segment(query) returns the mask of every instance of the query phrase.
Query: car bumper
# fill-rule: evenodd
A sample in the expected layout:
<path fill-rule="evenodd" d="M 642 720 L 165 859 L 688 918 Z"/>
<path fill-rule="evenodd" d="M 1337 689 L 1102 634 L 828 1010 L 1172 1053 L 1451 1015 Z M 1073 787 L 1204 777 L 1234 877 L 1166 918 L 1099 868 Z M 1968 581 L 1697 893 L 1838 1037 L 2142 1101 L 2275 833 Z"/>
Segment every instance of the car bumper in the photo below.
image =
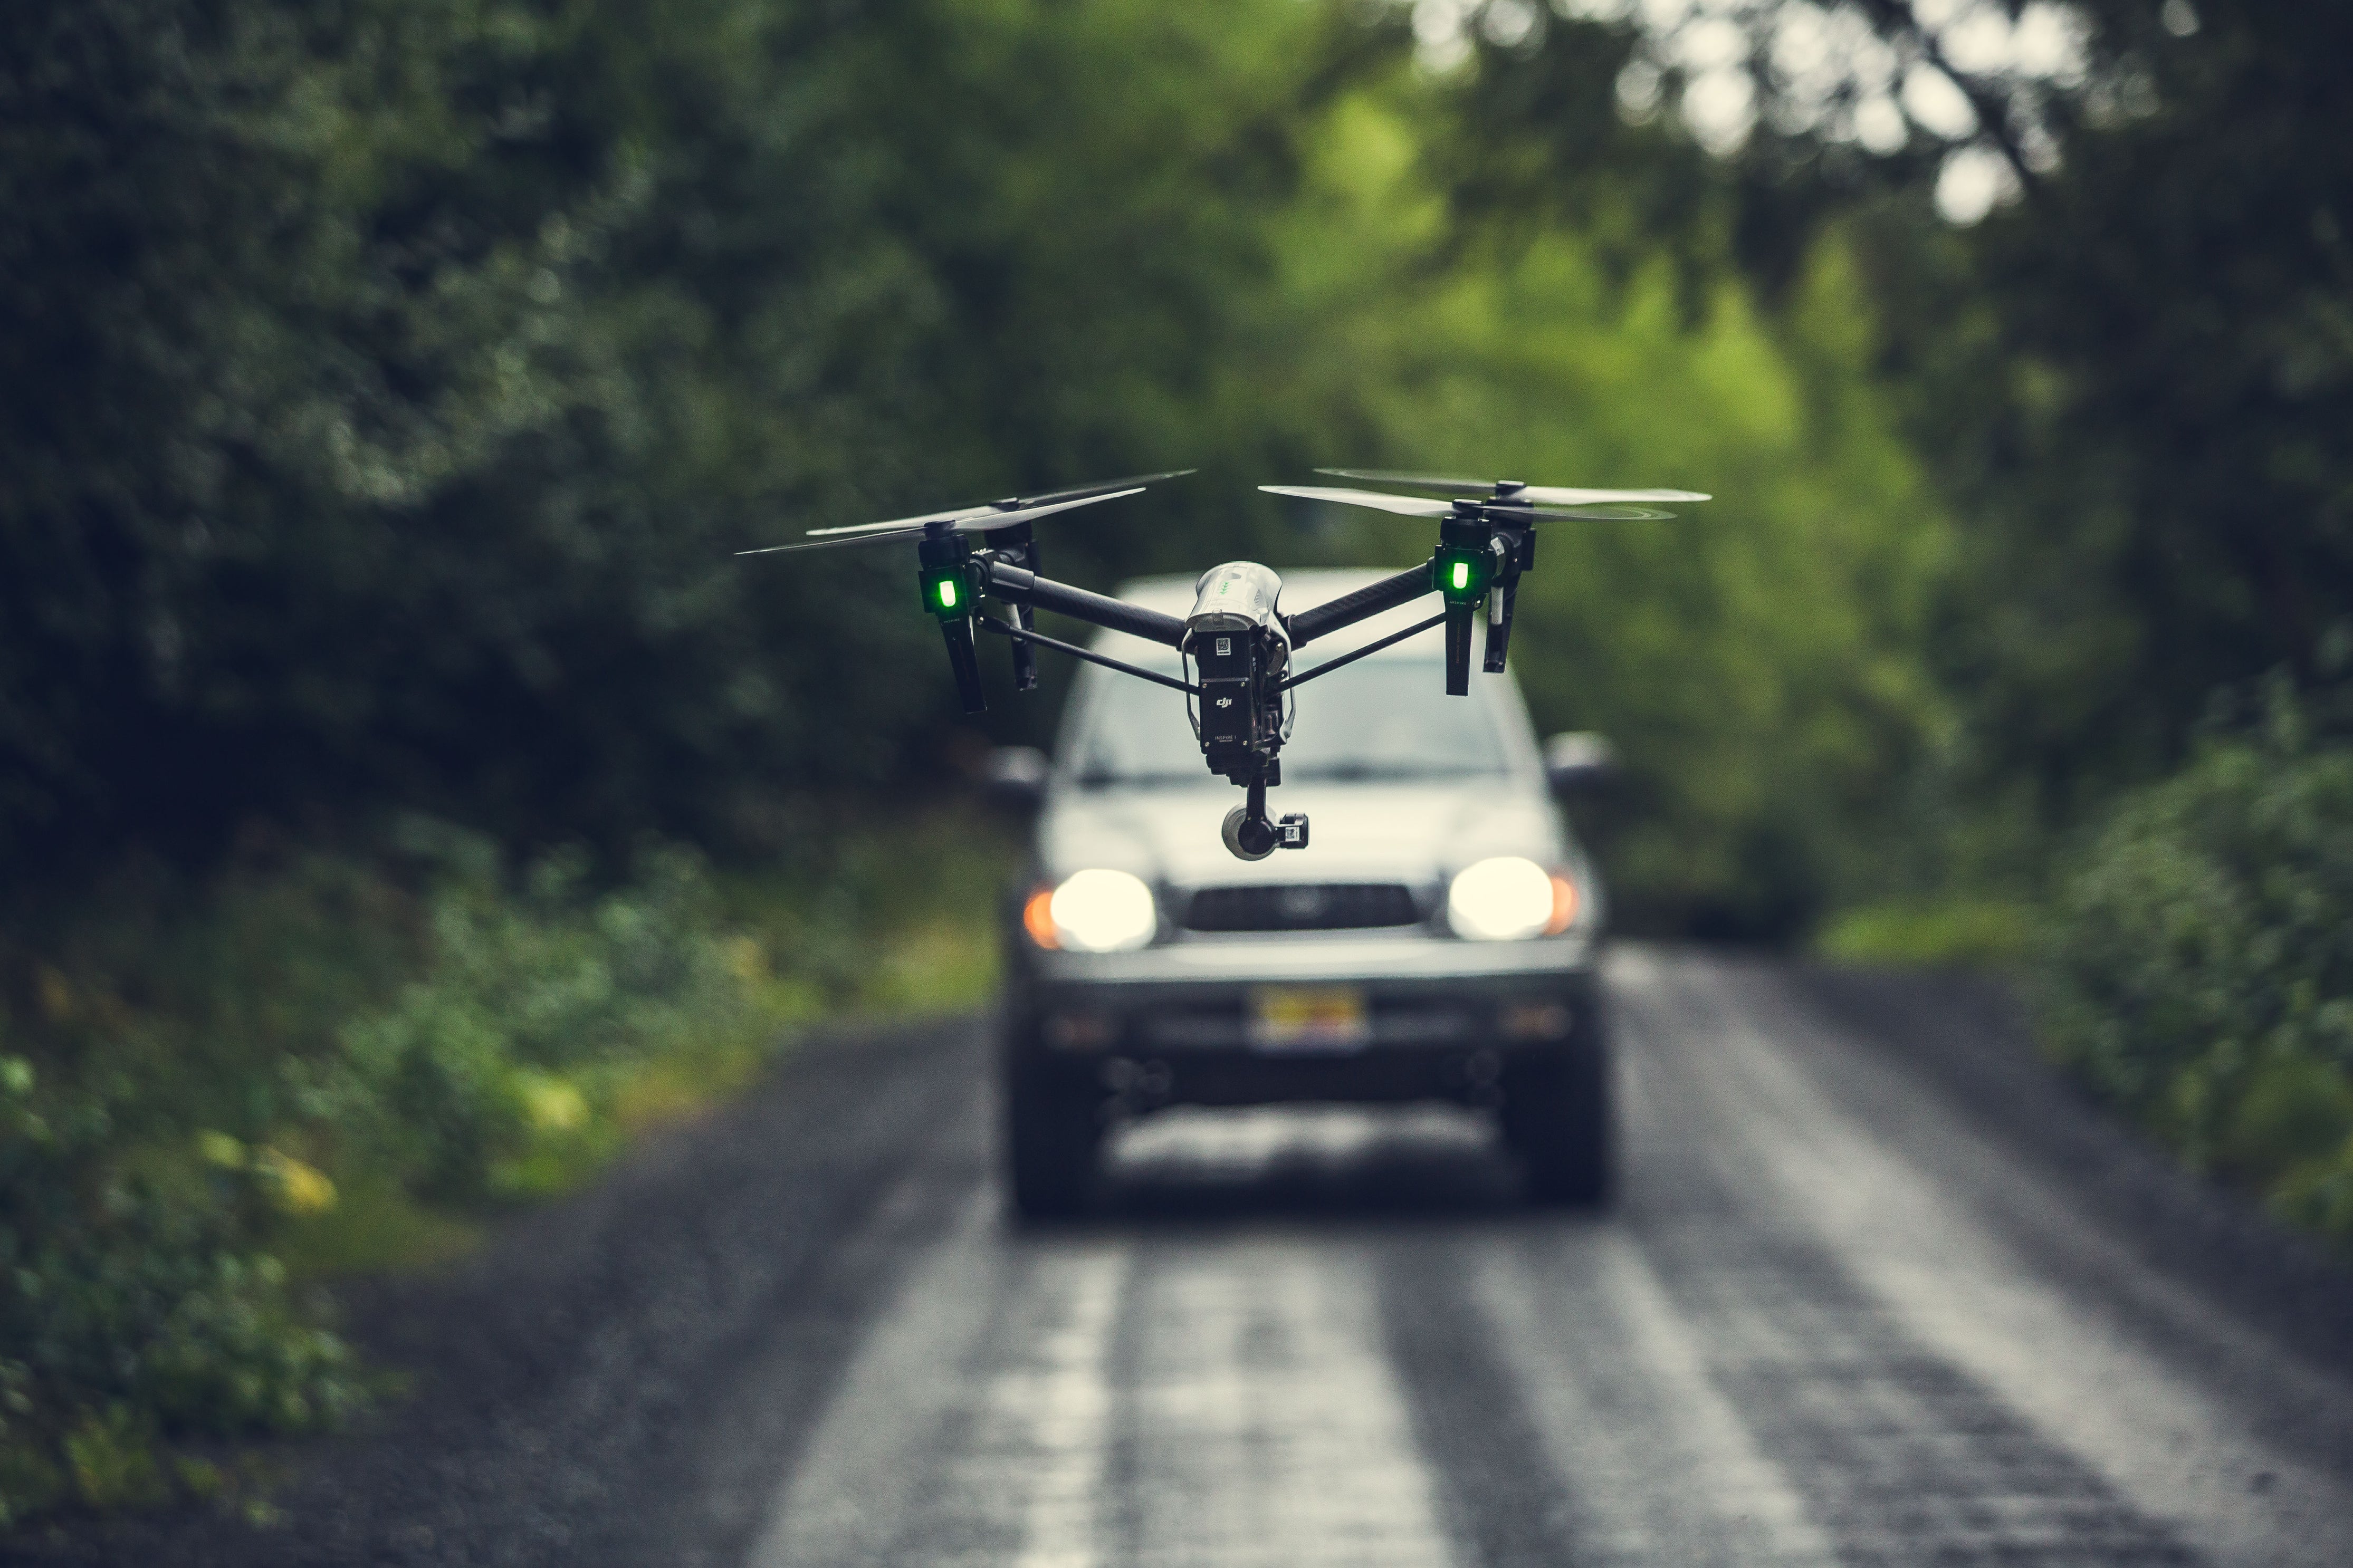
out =
<path fill-rule="evenodd" d="M 1591 942 L 1580 936 L 1493 943 L 1461 942 L 1417 931 L 1377 934 L 1280 933 L 1185 942 L 1120 954 L 1038 953 L 1007 1022 L 1020 1053 L 1095 1079 L 1134 1110 L 1178 1103 L 1230 1105 L 1288 1101 L 1398 1101 L 1439 1099 L 1481 1102 L 1515 1060 L 1600 1047 L 1601 1021 Z M 1360 1002 L 1365 1026 L 1361 1037 L 1340 1046 L 1269 1045 L 1252 1026 L 1258 993 L 1267 988 L 1345 989 Z"/>
<path fill-rule="evenodd" d="M 1441 985 L 1578 973 L 1592 968 L 1595 944 L 1581 934 L 1514 942 L 1470 942 L 1417 930 L 1364 933 L 1258 932 L 1242 936 L 1195 937 L 1126 953 L 1037 952 L 1033 961 L 1040 984 L 1066 986 L 1160 986 L 1406 980 Z"/>

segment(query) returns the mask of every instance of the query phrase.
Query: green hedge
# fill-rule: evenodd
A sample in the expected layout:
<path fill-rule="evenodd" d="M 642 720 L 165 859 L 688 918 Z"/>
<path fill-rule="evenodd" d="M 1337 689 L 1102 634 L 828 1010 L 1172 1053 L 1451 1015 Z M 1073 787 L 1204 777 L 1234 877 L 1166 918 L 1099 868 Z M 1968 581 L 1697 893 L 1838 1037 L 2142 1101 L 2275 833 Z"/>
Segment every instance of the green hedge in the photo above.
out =
<path fill-rule="evenodd" d="M 2045 982 L 2047 1035 L 2060 1059 L 2080 1078 L 2150 1126 L 2196 1167 L 2260 1192 L 2282 1218 L 2353 1241 L 2353 747 L 2312 744 L 2284 708 L 2265 736 L 2210 746 L 2182 774 L 2124 800 L 2063 888 Z"/>

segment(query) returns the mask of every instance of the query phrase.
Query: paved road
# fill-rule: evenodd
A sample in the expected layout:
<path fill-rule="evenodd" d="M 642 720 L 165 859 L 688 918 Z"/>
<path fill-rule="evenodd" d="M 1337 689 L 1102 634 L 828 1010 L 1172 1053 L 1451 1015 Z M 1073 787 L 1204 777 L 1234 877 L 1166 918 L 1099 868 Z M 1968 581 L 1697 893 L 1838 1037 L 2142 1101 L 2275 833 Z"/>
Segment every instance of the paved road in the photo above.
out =
<path fill-rule="evenodd" d="M 372 1306 L 374 1343 L 433 1368 L 415 1405 L 327 1457 L 288 1491 L 289 1525 L 261 1537 L 220 1525 L 107 1542 L 160 1562 L 675 1563 L 1398 1568 L 1448 1564 L 2353 1564 L 2353 1285 L 2144 1155 L 2040 1073 L 1980 991 L 1816 975 L 1703 956 L 1621 949 L 1609 972 L 1622 1047 L 1629 1181 L 1620 1211 L 1603 1220 L 1525 1212 L 1485 1131 L 1456 1114 L 1267 1113 L 1149 1122 L 1118 1145 L 1104 1215 L 1065 1230 L 1008 1230 L 990 1171 L 982 1047 L 973 1026 L 815 1051 L 757 1102 L 657 1150 L 602 1194 L 526 1225 L 467 1275 Z"/>

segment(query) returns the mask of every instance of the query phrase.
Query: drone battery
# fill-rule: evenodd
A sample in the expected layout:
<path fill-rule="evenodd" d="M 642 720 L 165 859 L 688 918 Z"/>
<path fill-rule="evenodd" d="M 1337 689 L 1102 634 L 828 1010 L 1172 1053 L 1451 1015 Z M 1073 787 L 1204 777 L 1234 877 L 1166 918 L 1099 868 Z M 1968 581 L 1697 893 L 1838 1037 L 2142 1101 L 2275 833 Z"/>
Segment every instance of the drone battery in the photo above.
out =
<path fill-rule="evenodd" d="M 1257 638 L 1248 631 L 1204 628 L 1194 637 L 1194 655 L 1199 668 L 1200 702 L 1200 741 L 1206 750 L 1215 752 L 1249 748 L 1253 741 L 1254 705 L 1251 698 L 1256 682 Z"/>

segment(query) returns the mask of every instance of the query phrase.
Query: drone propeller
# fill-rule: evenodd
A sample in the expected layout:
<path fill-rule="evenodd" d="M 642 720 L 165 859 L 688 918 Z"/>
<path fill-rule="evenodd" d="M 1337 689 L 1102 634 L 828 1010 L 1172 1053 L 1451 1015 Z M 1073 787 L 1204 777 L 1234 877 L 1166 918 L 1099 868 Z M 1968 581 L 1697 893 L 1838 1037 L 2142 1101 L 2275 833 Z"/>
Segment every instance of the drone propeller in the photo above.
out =
<path fill-rule="evenodd" d="M 1673 489 L 1608 489 L 1531 486 L 1515 481 L 1419 475 L 1392 471 L 1320 468 L 1317 472 L 1339 477 L 1434 490 L 1462 496 L 1483 496 L 1500 501 L 1572 506 L 1620 503 L 1661 502 L 1696 502 L 1713 499 L 1707 494 Z"/>
<path fill-rule="evenodd" d="M 1457 502 L 1339 488 L 1264 485 L 1258 488 L 1269 493 L 1376 509 L 1403 515 L 1440 518 L 1453 515 Z M 1518 496 L 1486 502 L 1514 518 L 1630 521 L 1664 520 L 1675 514 L 1652 508 L 1624 505 L 1535 506 L 1519 504 Z M 1687 492 L 1646 492 L 1662 496 L 1682 496 Z"/>
<path fill-rule="evenodd" d="M 1142 492 L 1143 485 L 1129 484 L 1128 488 L 1092 491 L 1077 497 L 1009 508 L 995 504 L 854 527 L 813 531 L 810 542 L 736 552 L 740 555 L 797 552 L 921 538 L 936 527 L 956 533 L 984 532 L 1008 527 L 1057 512 Z"/>
<path fill-rule="evenodd" d="M 1445 600 L 1446 689 L 1451 696 L 1468 695 L 1472 615 L 1483 607 L 1488 627 L 1483 669 L 1500 673 L 1505 667 L 1520 575 L 1535 565 L 1535 532 L 1527 525 L 1540 520 L 1649 521 L 1668 519 L 1675 514 L 1632 501 L 1706 500 L 1706 496 L 1678 490 L 1576 490 L 1531 487 L 1514 481 L 1491 482 L 1327 468 L 1320 472 L 1456 492 L 1457 499 L 1442 500 L 1342 488 L 1266 485 L 1260 489 L 1271 493 L 1439 521 L 1439 546 L 1430 563 L 1430 585 Z"/>

